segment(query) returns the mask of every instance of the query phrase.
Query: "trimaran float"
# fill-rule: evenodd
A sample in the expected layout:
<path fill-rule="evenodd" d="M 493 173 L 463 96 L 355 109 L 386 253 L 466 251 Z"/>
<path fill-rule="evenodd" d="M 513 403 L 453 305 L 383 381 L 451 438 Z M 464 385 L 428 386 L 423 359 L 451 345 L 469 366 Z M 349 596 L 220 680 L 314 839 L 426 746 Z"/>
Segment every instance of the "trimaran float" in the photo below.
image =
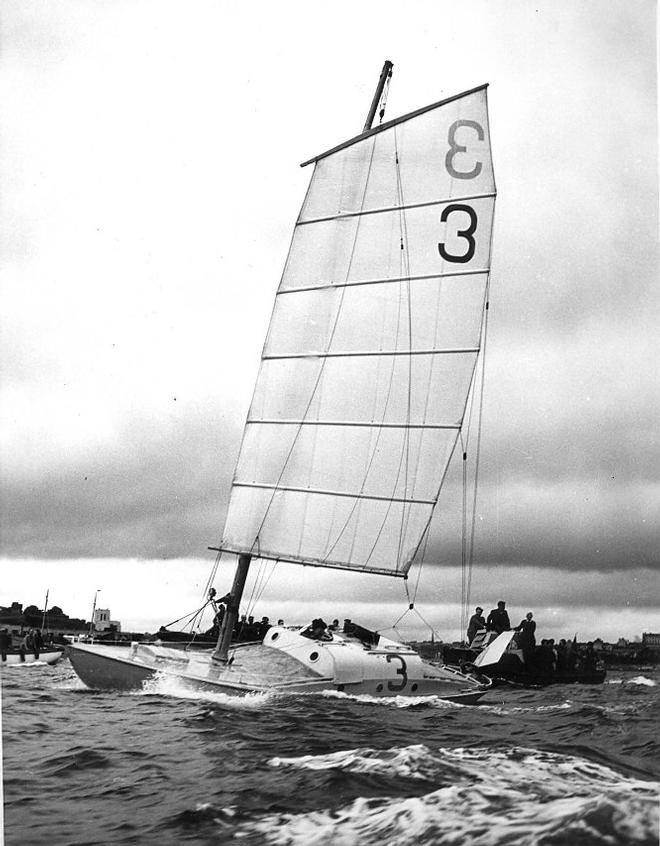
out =
<path fill-rule="evenodd" d="M 85 683 L 93 688 L 132 689 L 161 672 L 194 687 L 227 693 L 333 691 L 376 696 L 434 695 L 458 702 L 475 702 L 487 688 L 484 678 L 425 662 L 410 647 L 359 627 L 317 636 L 301 627 L 272 626 L 260 644 L 232 644 L 232 635 L 251 561 L 260 559 L 373 574 L 406 578 L 411 565 L 422 560 L 431 520 L 450 461 L 461 436 L 482 345 L 487 308 L 495 187 L 490 148 L 486 84 L 371 127 L 391 74 L 391 63 L 385 63 L 363 132 L 304 163 L 315 165 L 277 293 L 233 482 L 224 531 L 218 551 L 239 557 L 217 646 L 205 652 L 134 643 L 128 651 L 96 644 L 70 646 L 71 664 Z"/>

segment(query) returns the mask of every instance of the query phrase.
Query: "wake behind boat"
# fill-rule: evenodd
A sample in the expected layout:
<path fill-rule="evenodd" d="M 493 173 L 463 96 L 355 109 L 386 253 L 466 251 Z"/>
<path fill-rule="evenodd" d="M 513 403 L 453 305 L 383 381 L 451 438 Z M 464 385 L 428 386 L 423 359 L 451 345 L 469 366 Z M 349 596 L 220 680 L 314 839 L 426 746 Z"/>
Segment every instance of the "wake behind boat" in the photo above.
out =
<path fill-rule="evenodd" d="M 239 557 L 216 648 L 211 654 L 187 653 L 164 646 L 135 645 L 128 654 L 97 646 L 73 645 L 69 653 L 75 670 L 89 686 L 130 689 L 161 671 L 198 687 L 237 693 L 267 690 L 335 690 L 379 696 L 433 694 L 457 701 L 475 701 L 488 688 L 483 679 L 426 663 L 410 648 L 377 634 L 369 638 L 347 631 L 328 636 L 299 628 L 273 627 L 260 644 L 232 645 L 232 637 L 251 563 L 273 561 L 348 571 L 406 579 L 412 564 L 422 564 L 431 521 L 449 463 L 459 443 L 466 459 L 468 437 L 463 431 L 485 331 L 495 190 L 491 158 L 485 85 L 430 105 L 372 128 L 372 121 L 385 94 L 393 66 L 386 61 L 363 133 L 304 163 L 315 165 L 277 293 L 233 482 L 223 536 L 216 552 Z"/>

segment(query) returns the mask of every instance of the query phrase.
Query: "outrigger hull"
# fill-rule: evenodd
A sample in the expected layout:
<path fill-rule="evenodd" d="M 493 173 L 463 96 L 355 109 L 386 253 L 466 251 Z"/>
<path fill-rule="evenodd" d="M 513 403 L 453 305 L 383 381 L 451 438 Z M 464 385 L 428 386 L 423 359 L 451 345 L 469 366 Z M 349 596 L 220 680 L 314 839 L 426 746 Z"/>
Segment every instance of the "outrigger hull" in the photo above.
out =
<path fill-rule="evenodd" d="M 367 646 L 353 638 L 336 634 L 331 641 L 313 640 L 302 635 L 299 629 L 275 627 L 267 633 L 263 643 L 241 644 L 233 647 L 227 664 L 213 660 L 211 651 L 184 651 L 156 645 L 132 644 L 130 649 L 92 644 L 74 644 L 69 647 L 69 656 L 74 669 L 83 682 L 91 688 L 128 691 L 141 689 L 145 682 L 158 676 L 170 677 L 190 689 L 236 695 L 267 692 L 296 693 L 334 691 L 378 697 L 434 695 L 449 701 L 472 704 L 479 700 L 490 686 L 489 680 L 463 674 L 451 668 L 431 666 L 405 645 L 381 638 L 377 646 Z"/>

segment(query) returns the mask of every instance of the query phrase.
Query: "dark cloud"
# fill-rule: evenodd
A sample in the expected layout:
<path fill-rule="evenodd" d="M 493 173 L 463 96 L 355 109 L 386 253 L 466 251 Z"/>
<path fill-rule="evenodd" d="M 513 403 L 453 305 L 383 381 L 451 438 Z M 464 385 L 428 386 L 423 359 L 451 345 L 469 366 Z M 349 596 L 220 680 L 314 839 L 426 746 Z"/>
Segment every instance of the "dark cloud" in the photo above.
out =
<path fill-rule="evenodd" d="M 214 427 L 205 415 L 198 418 L 178 418 L 167 423 L 161 419 L 132 421 L 132 428 L 124 431 L 116 449 L 101 449 L 97 454 L 72 460 L 60 467 L 44 467 L 41 472 L 4 481 L 1 505 L 4 519 L 3 554 L 20 557 L 30 556 L 47 558 L 114 557 L 174 558 L 202 554 L 207 545 L 217 544 L 221 536 L 226 498 L 235 464 L 240 432 L 229 424 Z"/>

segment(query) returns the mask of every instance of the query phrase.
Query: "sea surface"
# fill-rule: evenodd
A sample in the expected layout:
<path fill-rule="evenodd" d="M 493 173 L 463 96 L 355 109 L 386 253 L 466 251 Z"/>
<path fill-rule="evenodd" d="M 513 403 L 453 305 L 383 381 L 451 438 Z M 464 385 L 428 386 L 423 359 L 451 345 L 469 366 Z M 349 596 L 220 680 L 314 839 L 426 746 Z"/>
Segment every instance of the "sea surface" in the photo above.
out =
<path fill-rule="evenodd" d="M 67 660 L 53 667 L 34 665 L 1 668 L 6 846 L 140 844 L 299 844 L 303 846 L 406 846 L 410 844 L 522 845 L 658 844 L 660 779 L 660 667 L 610 672 L 606 684 L 598 686 L 564 685 L 535 690 L 496 688 L 477 706 L 452 705 L 432 697 L 376 699 L 343 695 L 252 696 L 241 700 L 217 694 L 191 695 L 164 680 L 155 680 L 143 693 L 125 694 L 90 691 L 77 679 Z"/>

